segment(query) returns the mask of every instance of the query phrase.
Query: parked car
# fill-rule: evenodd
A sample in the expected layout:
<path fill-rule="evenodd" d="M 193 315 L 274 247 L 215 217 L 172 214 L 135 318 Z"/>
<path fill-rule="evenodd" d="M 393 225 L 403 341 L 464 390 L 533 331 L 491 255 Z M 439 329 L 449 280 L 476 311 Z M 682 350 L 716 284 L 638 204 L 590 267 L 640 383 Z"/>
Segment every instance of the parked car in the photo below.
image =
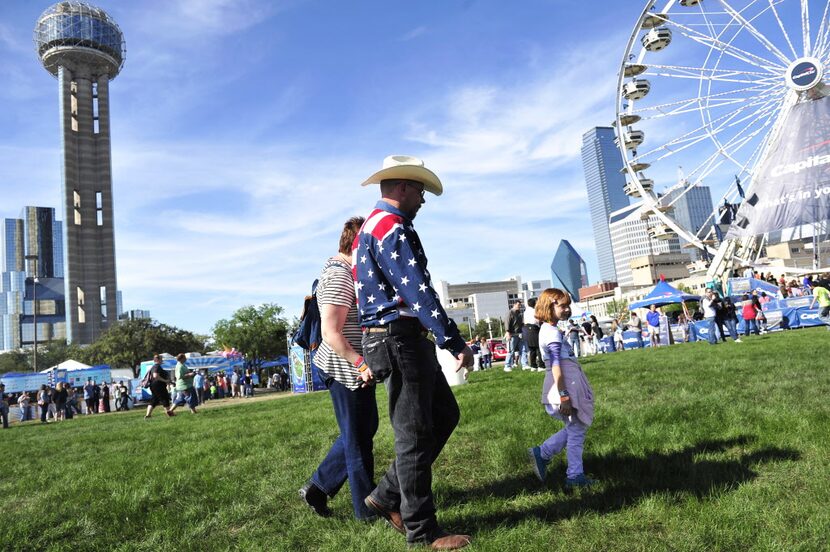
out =
<path fill-rule="evenodd" d="M 508 350 L 503 341 L 494 339 L 490 339 L 488 342 L 492 356 L 492 361 L 504 361 L 508 354 Z"/>

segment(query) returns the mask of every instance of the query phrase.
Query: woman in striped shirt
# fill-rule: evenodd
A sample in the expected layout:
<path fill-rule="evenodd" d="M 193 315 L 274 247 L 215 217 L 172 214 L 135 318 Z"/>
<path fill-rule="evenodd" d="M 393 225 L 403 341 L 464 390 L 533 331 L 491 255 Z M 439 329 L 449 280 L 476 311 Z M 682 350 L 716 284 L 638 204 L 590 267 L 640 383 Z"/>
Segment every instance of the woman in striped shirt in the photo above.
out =
<path fill-rule="evenodd" d="M 355 217 L 346 221 L 339 241 L 339 253 L 325 262 L 316 294 L 320 313 L 323 342 L 316 352 L 313 359 L 329 389 L 340 433 L 326 457 L 299 493 L 302 499 L 319 515 L 326 516 L 331 514 L 327 504 L 328 498 L 333 498 L 348 477 L 355 518 L 365 520 L 375 518 L 374 514 L 364 505 L 364 499 L 375 487 L 374 478 L 373 438 L 378 426 L 378 416 L 372 375 L 362 356 L 361 337 L 351 265 L 352 242 L 363 224 L 364 218 Z"/>

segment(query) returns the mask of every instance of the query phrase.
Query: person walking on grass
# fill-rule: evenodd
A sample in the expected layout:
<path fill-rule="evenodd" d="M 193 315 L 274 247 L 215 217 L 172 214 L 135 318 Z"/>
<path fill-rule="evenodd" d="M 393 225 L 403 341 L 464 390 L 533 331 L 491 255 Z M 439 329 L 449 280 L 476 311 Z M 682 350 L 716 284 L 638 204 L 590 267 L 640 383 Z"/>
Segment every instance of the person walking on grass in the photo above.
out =
<path fill-rule="evenodd" d="M 174 413 L 177 407 L 187 404 L 192 414 L 197 414 L 196 408 L 198 401 L 193 384 L 193 379 L 197 373 L 187 366 L 187 358 L 185 354 L 181 353 L 177 357 L 177 363 L 175 367 L 175 387 L 176 397 L 169 412 Z"/>
<path fill-rule="evenodd" d="M 374 384 L 371 371 L 363 356 L 354 283 L 351 266 L 351 250 L 354 239 L 364 221 L 363 217 L 353 217 L 346 221 L 340 236 L 338 253 L 325 262 L 316 292 L 316 299 L 320 313 L 322 340 L 313 360 L 328 388 L 340 433 L 327 454 L 307 483 L 299 491 L 300 497 L 317 515 L 326 516 L 332 514 L 327 505 L 328 498 L 333 498 L 348 478 L 354 517 L 359 520 L 375 519 L 376 513 L 363 502 L 375 487 L 374 472 L 373 439 L 379 424 Z"/>
<path fill-rule="evenodd" d="M 64 421 L 66 416 L 66 412 L 68 397 L 68 393 L 63 382 L 58 382 L 54 393 L 55 411 L 55 421 Z"/>
<path fill-rule="evenodd" d="M 88 378 L 87 382 L 83 388 L 83 396 L 87 410 L 87 415 L 94 414 L 96 410 L 94 403 L 95 386 L 92 379 Z"/>
<path fill-rule="evenodd" d="M 707 322 L 708 336 L 707 336 L 709 344 L 716 345 L 718 342 L 717 323 L 716 322 L 718 303 L 714 290 L 711 288 L 707 288 L 704 297 L 701 301 L 701 305 L 703 309 L 703 313 L 704 317 Z"/>
<path fill-rule="evenodd" d="M 631 330 L 636 331 L 637 348 L 643 348 L 642 323 L 636 312 L 630 310 L 630 315 L 629 319 L 628 326 Z"/>
<path fill-rule="evenodd" d="M 447 533 L 438 524 L 432 488 L 432 466 L 461 418 L 458 405 L 439 364 L 435 346 L 447 350 L 455 357 L 457 370 L 472 366 L 472 352 L 453 321 L 447 315 L 432 285 L 424 249 L 413 223 L 428 191 L 436 196 L 442 194 L 442 183 L 419 159 L 407 156 L 389 156 L 384 160 L 383 169 L 371 176 L 363 185 L 380 184 L 381 199 L 364 223 L 353 245 L 352 260 L 360 322 L 364 330 L 362 341 L 363 354 L 374 378 L 387 381 L 388 409 L 394 436 L 395 459 L 377 486 L 363 502 L 406 536 L 408 545 L 424 545 L 436 550 L 455 550 L 466 546 L 472 541 L 469 535 Z M 433 332 L 434 342 L 427 338 L 427 331 Z"/>
<path fill-rule="evenodd" d="M 516 301 L 508 313 L 508 317 L 507 330 L 505 335 L 508 349 L 508 355 L 505 362 L 504 371 L 511 372 L 513 367 L 517 362 L 520 366 L 520 355 L 522 348 L 522 334 L 523 320 L 522 305 L 520 301 Z"/>
<path fill-rule="evenodd" d="M 571 300 L 568 292 L 555 288 L 547 288 L 539 297 L 536 308 L 537 318 L 543 322 L 540 332 L 540 345 L 546 369 L 542 391 L 541 402 L 548 415 L 564 423 L 564 428 L 547 439 L 540 445 L 528 449 L 531 465 L 536 476 L 544 482 L 548 464 L 561 451 L 566 450 L 567 465 L 565 484 L 566 488 L 587 487 L 598 483 L 585 475 L 582 456 L 585 436 L 593 420 L 594 408 L 593 391 L 570 346 L 557 324 L 561 320 L 567 320 L 570 315 Z"/>
<path fill-rule="evenodd" d="M 656 348 L 660 346 L 660 313 L 655 304 L 651 304 L 646 317 L 651 348 Z"/>
<path fill-rule="evenodd" d="M 0 418 L 2 418 L 3 429 L 8 429 L 9 425 L 8 417 L 9 413 L 9 405 L 7 401 L 5 390 L 5 385 L 2 383 L 0 383 Z"/>
<path fill-rule="evenodd" d="M 171 417 L 175 415 L 170 406 L 171 401 L 168 386 L 170 379 L 168 372 L 163 367 L 160 355 L 154 355 L 154 363 L 150 370 L 150 383 L 151 401 L 147 408 L 145 419 L 149 419 L 155 407 L 161 405 L 165 410 L 167 415 Z"/>
<path fill-rule="evenodd" d="M 813 298 L 810 305 L 810 309 L 813 309 L 817 301 L 820 309 L 819 318 L 830 330 L 830 291 L 827 287 L 820 285 L 818 281 L 811 281 L 809 282 Z"/>
<path fill-rule="evenodd" d="M 747 337 L 751 334 L 758 335 L 759 331 L 756 319 L 758 312 L 754 303 L 748 294 L 744 294 L 742 297 L 742 306 L 741 311 L 744 324 L 744 336 Z"/>

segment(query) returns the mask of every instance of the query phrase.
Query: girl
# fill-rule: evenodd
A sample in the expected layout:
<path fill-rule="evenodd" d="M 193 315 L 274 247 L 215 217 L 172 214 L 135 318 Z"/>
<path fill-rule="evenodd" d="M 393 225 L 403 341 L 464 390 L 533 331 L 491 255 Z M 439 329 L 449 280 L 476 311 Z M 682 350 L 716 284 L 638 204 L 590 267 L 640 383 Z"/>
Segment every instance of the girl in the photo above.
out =
<path fill-rule="evenodd" d="M 567 449 L 567 466 L 565 486 L 569 488 L 591 486 L 597 482 L 585 476 L 583 468 L 582 457 L 584 439 L 593 418 L 593 391 L 584 373 L 574 357 L 573 351 L 556 325 L 561 320 L 567 320 L 570 315 L 570 295 L 562 290 L 548 287 L 539 297 L 536 308 L 536 316 L 543 324 L 540 330 L 540 346 L 546 369 L 541 401 L 548 414 L 564 422 L 565 427 L 540 445 L 529 449 L 530 460 L 535 473 L 540 480 L 544 481 L 547 466 L 551 459 L 563 449 Z"/>
<path fill-rule="evenodd" d="M 480 366 L 482 369 L 491 368 L 492 366 L 491 355 L 491 351 L 487 339 L 482 337 L 479 342 L 480 348 Z"/>

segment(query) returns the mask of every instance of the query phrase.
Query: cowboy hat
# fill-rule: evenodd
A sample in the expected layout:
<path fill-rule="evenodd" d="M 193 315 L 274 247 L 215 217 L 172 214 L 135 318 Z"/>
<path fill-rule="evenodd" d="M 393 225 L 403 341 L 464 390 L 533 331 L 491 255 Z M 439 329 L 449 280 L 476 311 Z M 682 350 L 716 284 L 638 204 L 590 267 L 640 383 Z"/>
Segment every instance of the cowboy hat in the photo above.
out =
<path fill-rule="evenodd" d="M 404 179 L 417 181 L 423 183 L 424 189 L 439 197 L 443 193 L 443 188 L 440 180 L 433 172 L 425 167 L 423 160 L 411 156 L 401 155 L 392 155 L 385 158 L 383 162 L 383 168 L 379 171 L 375 173 L 362 183 L 362 186 L 373 184 L 379 184 L 382 180 L 393 179 Z"/>

